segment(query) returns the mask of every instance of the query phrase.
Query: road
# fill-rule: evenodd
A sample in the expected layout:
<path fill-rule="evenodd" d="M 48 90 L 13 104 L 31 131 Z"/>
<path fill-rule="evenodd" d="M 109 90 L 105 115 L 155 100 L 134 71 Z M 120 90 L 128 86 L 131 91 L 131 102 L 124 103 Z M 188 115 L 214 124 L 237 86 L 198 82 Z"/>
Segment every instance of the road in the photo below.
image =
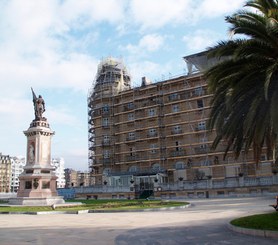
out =
<path fill-rule="evenodd" d="M 214 244 L 234 244 L 239 245 L 258 244 L 262 245 L 273 244 L 278 244 L 278 241 L 270 239 L 240 234 L 229 230 L 226 225 L 232 218 L 258 213 L 269 212 L 273 211 L 268 205 L 274 202 L 274 198 L 266 197 L 251 198 L 201 199 L 186 200 L 193 204 L 190 208 L 168 211 L 146 212 L 110 213 L 103 213 L 81 214 L 77 215 L 69 214 L 23 215 L 0 215 L 0 245 L 71 245 L 151 245 Z"/>

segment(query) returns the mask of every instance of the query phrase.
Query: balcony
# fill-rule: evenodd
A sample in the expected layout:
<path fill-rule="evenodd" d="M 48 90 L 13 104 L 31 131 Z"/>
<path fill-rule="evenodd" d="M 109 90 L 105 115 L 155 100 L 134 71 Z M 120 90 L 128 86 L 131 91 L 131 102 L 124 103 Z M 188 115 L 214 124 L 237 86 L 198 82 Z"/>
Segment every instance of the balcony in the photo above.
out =
<path fill-rule="evenodd" d="M 93 112 L 92 116 L 95 117 L 102 115 L 101 114 L 99 110 L 97 110 Z"/>
<path fill-rule="evenodd" d="M 204 154 L 209 152 L 209 148 L 206 146 L 204 147 L 198 147 L 194 148 L 195 153 L 198 154 Z"/>
<path fill-rule="evenodd" d="M 126 139 L 126 141 L 132 141 L 136 139 L 135 136 L 128 136 Z"/>
<path fill-rule="evenodd" d="M 181 150 L 177 151 L 171 151 L 170 153 L 171 157 L 184 156 L 185 156 L 186 152 L 185 150 Z"/>
<path fill-rule="evenodd" d="M 102 141 L 102 146 L 110 146 L 111 144 L 110 140 L 106 141 L 108 140 L 104 141 Z"/>
<path fill-rule="evenodd" d="M 135 109 L 135 105 L 133 104 L 129 104 L 131 105 L 125 105 L 124 107 L 124 111 L 134 110 Z"/>
<path fill-rule="evenodd" d="M 147 137 L 150 138 L 157 137 L 159 135 L 156 133 L 150 133 L 152 134 L 148 134 Z"/>
<path fill-rule="evenodd" d="M 133 156 L 128 155 L 127 157 L 126 155 L 126 161 L 134 161 L 138 160 L 138 159 L 137 155 L 131 155 Z"/>
<path fill-rule="evenodd" d="M 206 126 L 197 126 L 195 129 L 195 131 L 202 131 L 206 130 Z"/>
<path fill-rule="evenodd" d="M 100 159 L 96 161 L 96 165 L 101 164 L 105 165 L 106 164 L 111 164 L 112 163 L 112 159 L 110 158 L 100 158 Z"/>
<path fill-rule="evenodd" d="M 181 134 L 184 132 L 180 129 L 178 130 L 172 130 L 171 133 L 173 135 Z"/>
<path fill-rule="evenodd" d="M 109 115 L 110 114 L 110 110 L 102 110 L 102 115 Z"/>

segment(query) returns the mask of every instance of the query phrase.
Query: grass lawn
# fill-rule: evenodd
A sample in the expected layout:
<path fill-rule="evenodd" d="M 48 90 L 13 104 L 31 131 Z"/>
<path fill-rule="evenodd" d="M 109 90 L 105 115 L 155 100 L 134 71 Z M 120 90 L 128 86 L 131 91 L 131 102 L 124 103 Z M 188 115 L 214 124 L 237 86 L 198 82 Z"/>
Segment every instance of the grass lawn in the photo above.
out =
<path fill-rule="evenodd" d="M 245 228 L 257 229 L 266 230 L 278 231 L 278 212 L 274 212 L 272 213 L 262 214 L 249 216 L 236 219 L 231 221 L 231 224 L 237 226 Z"/>
<path fill-rule="evenodd" d="M 67 202 L 81 202 L 85 204 L 81 206 L 65 207 L 58 207 L 54 210 L 59 211 L 68 211 L 89 210 L 123 210 L 142 209 L 155 208 L 170 207 L 174 207 L 183 206 L 189 203 L 183 202 L 176 202 L 156 200 L 116 200 L 67 200 Z M 0 207 L 0 212 L 33 212 L 48 211 L 52 211 L 52 208 L 47 206 L 35 207 L 28 207 L 24 206 L 18 207 L 6 207 L 2 206 L 4 207 Z"/>

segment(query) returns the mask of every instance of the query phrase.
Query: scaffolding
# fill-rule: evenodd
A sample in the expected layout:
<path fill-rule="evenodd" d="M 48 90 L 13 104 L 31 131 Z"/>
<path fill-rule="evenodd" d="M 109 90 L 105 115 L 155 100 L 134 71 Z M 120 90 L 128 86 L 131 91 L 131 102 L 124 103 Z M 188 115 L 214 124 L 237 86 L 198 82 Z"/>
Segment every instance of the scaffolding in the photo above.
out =
<path fill-rule="evenodd" d="M 109 154 L 103 154 L 102 164 L 96 159 L 97 147 L 100 146 L 104 148 L 113 142 L 113 119 L 114 97 L 120 92 L 131 88 L 130 83 L 131 79 L 126 67 L 124 65 L 122 61 L 114 58 L 107 58 L 98 65 L 97 74 L 90 90 L 89 91 L 87 100 L 88 106 L 88 150 L 89 168 L 91 168 L 92 173 L 101 175 L 104 169 L 103 164 L 104 162 L 107 167 L 113 163 L 113 158 L 114 152 L 109 152 Z M 98 128 L 99 124 L 95 122 L 101 120 L 102 129 Z M 102 135 L 104 130 L 106 138 Z"/>

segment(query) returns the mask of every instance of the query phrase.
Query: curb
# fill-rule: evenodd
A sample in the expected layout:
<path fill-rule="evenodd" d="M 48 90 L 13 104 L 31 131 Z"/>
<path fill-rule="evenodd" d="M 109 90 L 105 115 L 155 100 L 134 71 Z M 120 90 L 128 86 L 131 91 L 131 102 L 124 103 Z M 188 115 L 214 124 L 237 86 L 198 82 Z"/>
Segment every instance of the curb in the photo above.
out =
<path fill-rule="evenodd" d="M 261 230 L 245 228 L 235 226 L 229 223 L 228 225 L 227 223 L 227 227 L 231 230 L 239 233 L 248 235 L 257 236 L 268 238 L 278 239 L 278 233 L 277 231 L 265 230 Z"/>
<path fill-rule="evenodd" d="M 164 211 L 169 211 L 174 210 L 183 209 L 187 208 L 191 206 L 191 204 L 187 204 L 189 205 L 185 205 L 176 207 L 155 208 L 143 209 L 125 210 L 89 210 L 89 213 L 112 213 L 129 212 L 147 212 Z"/>
<path fill-rule="evenodd" d="M 89 210 L 69 211 L 52 211 L 32 212 L 0 212 L 0 214 L 20 214 L 35 215 L 54 214 L 77 214 L 96 213 L 112 213 L 131 212 L 145 212 L 164 211 L 169 211 L 174 210 L 183 209 L 187 208 L 191 206 L 191 204 L 187 204 L 189 205 L 186 205 L 175 207 L 156 208 L 144 209 L 124 210 Z"/>

